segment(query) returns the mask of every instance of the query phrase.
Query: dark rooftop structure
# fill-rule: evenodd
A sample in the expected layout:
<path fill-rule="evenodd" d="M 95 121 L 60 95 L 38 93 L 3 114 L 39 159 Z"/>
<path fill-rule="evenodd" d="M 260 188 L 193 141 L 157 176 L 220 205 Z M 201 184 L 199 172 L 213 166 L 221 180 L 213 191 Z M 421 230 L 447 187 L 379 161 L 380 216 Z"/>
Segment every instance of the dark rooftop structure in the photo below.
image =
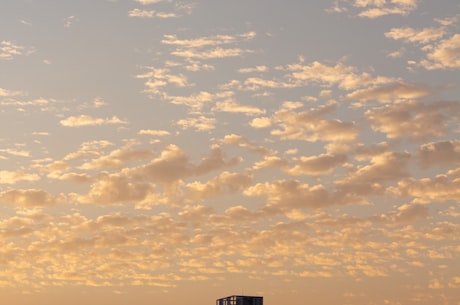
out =
<path fill-rule="evenodd" d="M 249 296 L 235 295 L 234 295 L 222 298 L 216 300 L 216 305 L 263 305 L 263 297 L 261 296 Z"/>

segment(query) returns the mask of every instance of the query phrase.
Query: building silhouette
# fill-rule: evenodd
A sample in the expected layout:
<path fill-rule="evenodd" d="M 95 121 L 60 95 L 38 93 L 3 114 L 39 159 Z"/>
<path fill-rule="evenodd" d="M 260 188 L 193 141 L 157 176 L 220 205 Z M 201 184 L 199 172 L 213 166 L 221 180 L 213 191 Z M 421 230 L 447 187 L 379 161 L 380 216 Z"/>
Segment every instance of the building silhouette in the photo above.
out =
<path fill-rule="evenodd" d="M 249 296 L 234 295 L 222 298 L 216 300 L 216 305 L 263 305 L 263 297 L 261 296 Z"/>

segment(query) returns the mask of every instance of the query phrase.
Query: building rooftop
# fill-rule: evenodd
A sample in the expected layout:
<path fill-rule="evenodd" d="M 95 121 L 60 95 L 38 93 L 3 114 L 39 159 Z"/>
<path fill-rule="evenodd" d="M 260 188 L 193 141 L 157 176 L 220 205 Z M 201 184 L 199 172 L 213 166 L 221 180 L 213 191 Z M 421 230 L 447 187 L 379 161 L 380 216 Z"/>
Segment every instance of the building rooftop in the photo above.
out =
<path fill-rule="evenodd" d="M 232 295 L 226 297 L 220 298 L 216 300 L 216 305 L 263 305 L 263 297 L 261 296 L 250 296 L 236 295 Z"/>

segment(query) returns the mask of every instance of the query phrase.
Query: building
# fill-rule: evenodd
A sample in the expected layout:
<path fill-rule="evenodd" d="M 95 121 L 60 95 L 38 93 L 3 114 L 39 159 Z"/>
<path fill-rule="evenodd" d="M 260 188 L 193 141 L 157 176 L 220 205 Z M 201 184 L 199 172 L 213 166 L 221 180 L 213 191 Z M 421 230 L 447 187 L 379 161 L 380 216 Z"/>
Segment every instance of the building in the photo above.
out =
<path fill-rule="evenodd" d="M 249 296 L 234 295 L 222 298 L 216 300 L 216 305 L 263 305 L 263 297 L 261 296 Z"/>

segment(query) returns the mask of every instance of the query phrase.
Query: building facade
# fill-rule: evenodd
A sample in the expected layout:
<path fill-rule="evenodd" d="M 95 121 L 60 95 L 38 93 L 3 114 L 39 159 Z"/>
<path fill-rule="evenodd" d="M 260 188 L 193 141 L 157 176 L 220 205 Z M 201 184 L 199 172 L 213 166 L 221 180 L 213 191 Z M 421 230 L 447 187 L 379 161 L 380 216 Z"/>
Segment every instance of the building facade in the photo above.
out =
<path fill-rule="evenodd" d="M 249 296 L 234 295 L 222 298 L 216 300 L 216 305 L 263 305 L 263 297 L 261 296 Z"/>

